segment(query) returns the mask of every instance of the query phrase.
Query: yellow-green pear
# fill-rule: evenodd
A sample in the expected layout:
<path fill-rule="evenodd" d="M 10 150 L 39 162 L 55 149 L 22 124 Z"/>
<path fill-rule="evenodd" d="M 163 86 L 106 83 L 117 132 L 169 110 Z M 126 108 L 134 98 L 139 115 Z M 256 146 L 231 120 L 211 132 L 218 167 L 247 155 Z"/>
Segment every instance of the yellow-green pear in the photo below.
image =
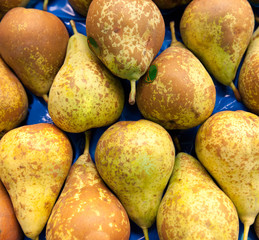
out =
<path fill-rule="evenodd" d="M 95 154 L 95 160 L 97 169 L 102 178 L 111 189 L 117 196 L 125 208 L 128 214 L 130 219 L 143 229 L 145 239 L 148 240 L 148 230 L 155 221 L 158 207 L 162 197 L 163 192 L 167 184 L 173 169 L 175 156 L 175 149 L 171 137 L 165 129 L 160 125 L 148 120 L 141 119 L 137 121 L 119 121 L 108 128 L 102 135 L 97 143 Z"/>
<path fill-rule="evenodd" d="M 11 9 L 17 7 L 24 7 L 28 4 L 30 0 L 1 0 L 0 3 L 0 21 L 2 17 Z"/>
<path fill-rule="evenodd" d="M 220 189 L 197 159 L 186 153 L 181 152 L 176 155 L 174 169 L 167 189 L 159 207 L 157 215 L 157 227 L 159 238 L 161 240 L 227 240 L 237 240 L 239 235 L 239 221 L 237 212 L 235 206 L 226 194 Z"/>
<path fill-rule="evenodd" d="M 46 231 L 46 239 L 49 240 L 87 240 L 129 240 L 130 232 L 130 224 L 128 216 L 124 208 L 117 198 L 107 187 L 99 175 L 89 152 L 90 136 L 90 131 L 85 132 L 86 137 L 85 148 L 84 152 L 76 161 L 70 169 L 65 185 L 53 209 L 47 224 Z"/>
<path fill-rule="evenodd" d="M 236 98 L 239 102 L 241 99 L 239 93 L 233 82 L 241 60 L 247 48 L 254 30 L 254 15 L 251 6 L 247 0 L 192 0 L 185 9 L 180 22 L 180 31 L 183 42 L 201 61 L 210 73 L 214 76 L 216 80 L 223 84 L 232 88 Z"/>
<path fill-rule="evenodd" d="M 111 74 L 111 73 L 93 53 L 88 46 L 86 36 L 77 32 L 74 21 L 70 21 L 73 27 L 74 35 L 70 37 L 67 49 L 66 57 L 64 63 L 55 78 L 50 90 L 49 95 L 48 107 L 49 113 L 54 123 L 60 128 L 65 131 L 74 133 L 83 132 L 89 129 L 106 126 L 116 121 L 120 116 L 124 106 L 124 91 L 120 80 Z"/>
<path fill-rule="evenodd" d="M 254 33 L 250 43 L 248 47 L 244 61 L 241 68 L 238 80 L 238 89 L 240 93 L 242 100 L 242 101 L 249 110 L 254 113 L 258 115 L 259 115 L 259 70 L 258 72 L 259 66 L 259 26 Z"/>
<path fill-rule="evenodd" d="M 164 40 L 165 32 L 165 25 L 163 17 L 159 9 L 152 0 L 93 0 L 90 5 L 86 19 L 86 31 L 89 41 L 89 45 L 93 51 L 113 74 L 121 78 L 129 80 L 131 88 L 129 96 L 129 103 L 133 105 L 135 102 L 136 86 L 136 82 L 147 70 L 150 64 L 159 51 Z"/>
<path fill-rule="evenodd" d="M 23 86 L 19 80 L 0 57 L 0 138 L 7 132 L 12 129 L 16 127 L 24 120 L 27 115 L 28 109 L 28 100 L 27 95 Z"/>
<path fill-rule="evenodd" d="M 250 225 L 252 225 L 259 211 L 259 117 L 252 113 L 240 110 L 236 111 L 227 110 L 216 113 L 209 118 L 199 129 L 196 136 L 195 147 L 196 153 L 198 158 L 222 189 L 229 197 L 233 202 L 238 212 L 240 219 L 244 225 L 244 233 L 243 240 L 247 239 Z"/>
<path fill-rule="evenodd" d="M 53 125 L 48 123 L 39 123 L 32 125 L 28 125 L 16 128 L 10 131 L 4 135 L 0 142 L 0 177 L 11 199 L 14 209 L 15 214 L 25 235 L 32 240 L 38 240 L 39 236 L 48 220 L 49 216 L 70 168 L 73 156 L 72 147 L 69 140 L 63 132 Z"/>
<path fill-rule="evenodd" d="M 153 0 L 160 9 L 169 9 L 176 8 L 176 7 L 184 5 L 189 3 L 192 0 Z"/>
<path fill-rule="evenodd" d="M 137 85 L 136 103 L 142 115 L 146 118 L 160 124 L 167 129 L 188 129 L 197 126 L 206 120 L 212 113 L 215 105 L 216 97 L 216 91 L 214 83 L 209 74 L 197 57 L 181 43 L 175 39 L 174 22 L 171 22 L 172 41 L 170 46 L 159 55 L 152 63 L 148 71 L 139 81 Z"/>
<path fill-rule="evenodd" d="M 2 19 L 0 23 L 0 54 L 9 67 L 13 69 L 19 79 L 24 85 L 28 89 L 37 96 L 43 97 L 47 101 L 47 93 L 48 93 L 54 78 L 63 63 L 66 51 L 69 35 L 65 25 L 59 18 L 52 13 L 37 9 L 25 8 L 21 7 L 17 7 L 10 10 Z"/>

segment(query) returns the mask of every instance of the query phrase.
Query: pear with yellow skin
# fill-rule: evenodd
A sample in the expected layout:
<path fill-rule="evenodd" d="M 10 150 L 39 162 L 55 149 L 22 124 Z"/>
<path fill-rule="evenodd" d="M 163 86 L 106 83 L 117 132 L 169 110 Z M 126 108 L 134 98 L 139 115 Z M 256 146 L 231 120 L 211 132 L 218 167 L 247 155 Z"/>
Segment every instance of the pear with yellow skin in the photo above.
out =
<path fill-rule="evenodd" d="M 16 127 L 24 120 L 27 115 L 28 111 L 28 99 L 27 95 L 23 86 L 19 80 L 0 57 L 0 139 L 7 132 L 12 129 Z"/>
<path fill-rule="evenodd" d="M 19 7 L 17 7 L 10 10 L 2 19 L 0 23 L 0 54 L 9 67 L 13 70 L 19 79 L 24 85 L 28 89 L 35 95 L 44 98 L 47 102 L 47 95 L 56 74 L 63 63 L 69 36 L 67 29 L 61 20 L 53 14 L 42 10 Z"/>
<path fill-rule="evenodd" d="M 148 120 L 141 119 L 137 121 L 120 121 L 114 124 L 107 129 L 100 138 L 97 144 L 95 154 L 95 160 L 97 169 L 100 175 L 105 182 L 112 190 L 120 200 L 127 212 L 130 219 L 143 229 L 145 239 L 149 240 L 148 230 L 155 221 L 158 207 L 162 197 L 163 192 L 167 184 L 173 169 L 175 156 L 175 149 L 171 137 L 165 129 L 160 125 Z"/>
<path fill-rule="evenodd" d="M 258 71 L 259 65 L 259 29 L 258 27 L 254 33 L 248 48 L 246 54 L 244 61 L 241 68 L 238 80 L 238 89 L 240 93 L 242 100 L 242 101 L 247 108 L 252 112 L 258 115 L 259 115 L 259 75 Z"/>
<path fill-rule="evenodd" d="M 0 19 L 11 9 L 17 7 L 24 7 L 28 4 L 30 0 L 1 0 L 0 3 Z"/>
<path fill-rule="evenodd" d="M 228 0 L 224 1 L 220 0 L 213 0 L 209 1 L 205 0 L 192 0 L 185 9 L 180 21 L 180 31 L 183 42 L 200 60 L 206 68 L 210 74 L 214 76 L 216 80 L 223 84 L 232 88 L 237 100 L 242 101 L 239 93 L 233 82 L 241 60 L 247 48 L 254 30 L 254 15 L 251 6 L 247 0 Z"/>
<path fill-rule="evenodd" d="M 130 224 L 128 216 L 124 208 L 117 198 L 107 187 L 98 173 L 89 153 L 90 135 L 90 131 L 85 132 L 86 140 L 84 153 L 78 158 L 71 168 L 66 181 L 64 188 L 53 209 L 47 224 L 46 231 L 46 240 L 53 240 L 59 239 L 66 240 L 82 240 L 86 239 L 103 240 L 115 239 L 122 240 L 129 240 L 130 232 Z"/>
<path fill-rule="evenodd" d="M 159 238 L 161 240 L 194 240 L 220 240 L 224 239 L 233 240 L 237 240 L 239 235 L 239 221 L 237 212 L 235 206 L 229 198 L 215 183 L 209 175 L 205 168 L 201 165 L 199 161 L 187 153 L 179 152 L 176 157 L 174 169 L 167 189 L 159 207 L 157 215 L 157 227 Z"/>
<path fill-rule="evenodd" d="M 62 186 L 65 180 L 71 165 L 73 156 L 72 147 L 69 140 L 64 133 L 52 124 L 46 123 L 40 123 L 32 125 L 28 125 L 16 128 L 10 131 L 4 135 L 0 142 L 0 177 L 11 199 L 16 217 L 18 220 L 25 235 L 32 240 L 38 240 L 41 233 L 50 215 L 53 206 L 58 196 Z"/>
<path fill-rule="evenodd" d="M 259 117 L 252 113 L 240 110 L 236 111 L 225 110 L 214 114 L 200 127 L 197 133 L 195 143 L 195 150 L 198 158 L 222 189 L 229 197 L 236 207 L 241 221 L 244 225 L 244 231 L 243 240 L 247 240 L 249 229 L 254 222 L 259 210 L 259 176 L 258 172 L 259 166 Z"/>
<path fill-rule="evenodd" d="M 163 17 L 160 11 L 156 5 L 152 0 L 93 0 L 89 7 L 86 19 L 86 31 L 89 41 L 90 47 L 97 56 L 113 74 L 123 79 L 129 80 L 131 88 L 129 96 L 129 103 L 133 105 L 135 102 L 136 86 L 136 82 L 147 70 L 150 64 L 159 51 L 163 43 L 165 34 L 165 25 Z"/>
<path fill-rule="evenodd" d="M 176 40 L 174 28 L 174 22 L 171 22 L 171 27 L 172 39 L 171 46 L 162 52 L 152 63 L 148 71 L 139 81 L 137 87 L 136 102 L 139 109 L 144 118 L 148 119 L 160 124 L 167 129 L 188 129 L 197 126 L 206 120 L 212 113 L 215 105 L 216 97 L 216 91 L 214 83 L 209 74 L 197 57 L 183 45 L 183 44 Z"/>
<path fill-rule="evenodd" d="M 51 87 L 49 94 L 48 109 L 50 115 L 54 123 L 64 131 L 76 133 L 87 131 L 88 129 L 107 126 L 116 121 L 121 115 L 124 105 L 124 91 L 120 80 L 113 75 L 111 73 L 93 53 L 88 46 L 86 36 L 77 32 L 74 21 L 71 21 L 74 33 L 69 40 L 66 57 L 64 63 L 58 72 Z"/>

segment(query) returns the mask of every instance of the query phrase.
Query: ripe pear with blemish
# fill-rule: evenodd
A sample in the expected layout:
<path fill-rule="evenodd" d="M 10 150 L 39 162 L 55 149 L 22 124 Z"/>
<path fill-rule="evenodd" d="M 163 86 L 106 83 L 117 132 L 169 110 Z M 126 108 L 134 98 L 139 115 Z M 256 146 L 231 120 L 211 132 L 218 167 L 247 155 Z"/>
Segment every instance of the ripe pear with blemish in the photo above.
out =
<path fill-rule="evenodd" d="M 215 105 L 216 95 L 216 90 L 212 79 L 207 71 L 197 57 L 192 52 L 185 48 L 183 44 L 176 40 L 174 29 L 174 22 L 171 22 L 172 41 L 170 46 L 159 55 L 152 63 L 148 72 L 138 81 L 137 90 L 136 101 L 138 108 L 144 117 L 145 118 L 160 124 L 167 129 L 186 129 L 194 127 L 202 123 L 211 115 Z"/>
<path fill-rule="evenodd" d="M 241 68 L 238 80 L 238 89 L 240 93 L 242 100 L 242 101 L 247 108 L 252 112 L 258 115 L 259 115 L 259 76 L 258 72 L 259 66 L 259 28 L 257 28 L 252 37 L 251 41 L 247 50 L 245 58 Z"/>
<path fill-rule="evenodd" d="M 23 86 L 19 80 L 4 62 L 0 56 L 0 138 L 7 132 L 21 124 L 27 115 L 28 109 L 28 100 L 26 92 Z"/>
<path fill-rule="evenodd" d="M 218 0 L 213 0 L 209 1 L 205 0 L 193 0 L 187 6 L 181 18 L 180 25 L 180 31 L 183 42 L 201 61 L 209 72 L 214 76 L 216 80 L 223 84 L 232 88 L 237 100 L 242 101 L 239 93 L 233 82 L 235 79 L 240 62 L 247 48 L 254 30 L 254 15 L 251 6 L 247 0 L 230 0 L 226 1 Z"/>
<path fill-rule="evenodd" d="M 136 86 L 136 82 L 147 70 L 150 64 L 159 51 L 164 40 L 165 32 L 165 25 L 163 17 L 159 9 L 152 0 L 138 0 L 134 1 L 128 0 L 93 0 L 89 8 L 86 20 L 86 32 L 89 39 L 90 47 L 112 73 L 120 78 L 129 80 L 131 89 L 129 96 L 129 103 L 133 105 L 135 102 Z"/>
<path fill-rule="evenodd" d="M 159 238 L 161 240 L 194 240 L 210 240 L 220 239 L 237 240 L 239 235 L 239 221 L 237 212 L 235 206 L 226 194 L 217 186 L 208 173 L 198 160 L 186 153 L 181 152 L 176 155 L 174 168 L 168 187 L 159 207 L 157 215 L 157 227 Z"/>
<path fill-rule="evenodd" d="M 63 132 L 53 125 L 48 123 L 40 123 L 32 125 L 28 125 L 16 128 L 10 131 L 4 135 L 0 142 L 0 178 L 4 185 L 11 199 L 15 214 L 25 235 L 32 240 L 38 240 L 39 236 L 47 222 L 54 204 L 58 196 L 70 168 L 73 156 L 72 147 L 69 140 Z"/>
<path fill-rule="evenodd" d="M 116 121 L 120 116 L 124 106 L 124 90 L 119 79 L 114 76 L 102 63 L 89 48 L 87 42 L 87 36 L 77 32 L 74 21 L 71 21 L 74 33 L 69 40 L 65 61 L 55 78 L 50 90 L 49 95 L 48 107 L 49 113 L 54 123 L 60 128 L 65 131 L 74 133 L 83 132 L 89 129 L 106 126 Z"/>
<path fill-rule="evenodd" d="M 67 45 L 69 37 L 68 31 L 62 21 L 55 15 L 46 11 L 36 9 L 32 9 L 20 7 L 17 7 L 10 10 L 2 19 L 0 23 L 0 54 L 8 65 L 16 74 L 19 79 L 24 85 L 28 89 L 37 96 L 43 97 L 47 102 L 47 95 L 55 76 L 56 75 L 64 60 Z"/>
<path fill-rule="evenodd" d="M 224 111 L 218 112 L 211 116 L 199 129 L 196 136 L 195 145 L 195 150 L 198 158 L 212 176 L 217 182 L 221 188 L 229 197 L 233 202 L 238 212 L 240 220 L 244 225 L 244 229 L 243 240 L 247 240 L 250 225 L 254 223 L 255 219 L 259 211 L 259 176 L 258 172 L 259 166 L 259 117 L 252 113 L 239 110 L 237 111 Z"/>
<path fill-rule="evenodd" d="M 46 231 L 46 240 L 53 240 L 57 239 L 68 240 L 74 239 L 81 240 L 87 239 L 102 240 L 116 239 L 121 240 L 129 240 L 130 234 L 130 224 L 128 216 L 124 208 L 117 198 L 107 187 L 99 175 L 93 162 L 89 151 L 90 137 L 90 133 L 88 130 L 85 134 L 86 138 L 84 153 L 78 158 L 71 168 L 64 187 L 58 200 L 53 209 L 47 224 Z"/>

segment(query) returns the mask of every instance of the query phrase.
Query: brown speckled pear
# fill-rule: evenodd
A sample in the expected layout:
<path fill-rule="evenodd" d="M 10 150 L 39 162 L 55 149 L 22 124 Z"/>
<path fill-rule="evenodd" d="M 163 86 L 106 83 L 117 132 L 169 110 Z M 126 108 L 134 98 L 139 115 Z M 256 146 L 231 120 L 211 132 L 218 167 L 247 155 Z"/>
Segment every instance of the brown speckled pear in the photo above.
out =
<path fill-rule="evenodd" d="M 254 33 L 249 46 L 247 50 L 245 58 L 240 71 L 238 82 L 238 89 L 240 93 L 242 100 L 242 101 L 250 111 L 258 115 L 259 115 L 259 75 L 258 71 L 259 67 L 259 28 L 257 28 L 257 29 Z"/>
<path fill-rule="evenodd" d="M 0 3 L 0 21 L 1 19 L 7 12 L 13 8 L 18 7 L 24 7 L 28 4 L 30 0 L 1 0 Z"/>
<path fill-rule="evenodd" d="M 102 178 L 106 183 L 115 193 L 125 208 L 128 214 L 130 219 L 143 229 L 145 239 L 148 240 L 148 230 L 155 221 L 157 210 L 162 197 L 163 192 L 167 184 L 173 169 L 175 156 L 175 149 L 171 138 L 167 131 L 160 125 L 148 120 L 141 119 L 137 121 L 121 121 L 114 124 L 106 130 L 100 138 L 97 144 L 95 154 L 95 160 L 97 169 Z"/>
<path fill-rule="evenodd" d="M 83 132 L 89 129 L 106 126 L 116 121 L 120 116 L 124 106 L 124 91 L 120 80 L 110 73 L 110 72 L 94 54 L 89 48 L 87 42 L 87 38 L 85 35 L 78 33 L 73 21 L 71 23 L 75 34 L 70 38 L 64 63 L 55 78 L 49 94 L 48 109 L 53 122 L 61 129 L 68 132 Z"/>
<path fill-rule="evenodd" d="M 258 214 L 255 220 L 254 225 L 255 232 L 258 239 L 259 239 L 259 214 Z"/>
<path fill-rule="evenodd" d="M 21 7 L 17 7 L 10 10 L 2 19 L 0 23 L 0 54 L 5 61 L 14 71 L 24 86 L 37 96 L 46 96 L 50 88 L 54 78 L 63 62 L 65 56 L 67 44 L 69 37 L 67 29 L 61 20 L 53 14 L 42 10 L 34 9 L 28 9 Z"/>
<path fill-rule="evenodd" d="M 232 88 L 237 100 L 241 101 L 240 95 L 233 82 L 236 76 L 237 69 L 250 41 L 254 28 L 254 16 L 252 8 L 247 0 L 192 0 L 186 8 L 182 16 L 180 23 L 180 31 L 183 42 L 201 61 L 210 73 L 214 76 L 216 80 L 223 84 Z"/>
<path fill-rule="evenodd" d="M 0 240 L 23 240 L 24 238 L 23 233 L 15 215 L 11 200 L 8 194 L 0 179 Z"/>
<path fill-rule="evenodd" d="M 160 9 L 170 9 L 180 6 L 187 4 L 192 0 L 153 0 Z"/>
<path fill-rule="evenodd" d="M 89 39 L 89 43 L 90 47 L 112 73 L 121 78 L 130 80 L 131 85 L 131 89 L 129 97 L 129 103 L 134 105 L 135 101 L 136 81 L 146 72 L 150 64 L 159 51 L 164 40 L 165 30 L 165 24 L 161 12 L 152 0 L 93 0 L 89 8 L 86 20 L 86 32 Z"/>
<path fill-rule="evenodd" d="M 201 127 L 198 131 L 196 136 L 195 147 L 197 157 L 233 202 L 238 212 L 240 220 L 244 225 L 244 231 L 243 240 L 247 240 L 250 225 L 252 225 L 259 211 L 259 124 L 259 117 L 252 113 L 239 110 L 237 111 L 224 111 L 218 112 L 211 116 Z"/>
<path fill-rule="evenodd" d="M 176 157 L 174 169 L 167 189 L 159 207 L 157 215 L 157 227 L 159 238 L 161 240 L 216 240 L 238 240 L 239 232 L 239 221 L 237 212 L 235 206 L 225 193 L 218 187 L 198 160 L 186 153 L 179 152 Z"/>
<path fill-rule="evenodd" d="M 28 100 L 27 95 L 24 88 L 21 83 L 0 57 L 0 139 L 7 132 L 12 129 L 16 127 L 24 120 L 27 115 L 28 109 Z"/>
<path fill-rule="evenodd" d="M 86 131 L 86 141 L 84 153 L 78 158 L 71 168 L 63 190 L 58 200 L 53 209 L 46 228 L 46 240 L 83 240 L 87 239 L 92 240 L 129 240 L 130 234 L 130 224 L 128 216 L 124 208 L 117 198 L 107 187 L 100 177 L 92 160 L 89 151 L 90 132 Z"/>
<path fill-rule="evenodd" d="M 69 4 L 71 5 L 74 10 L 83 16 L 85 16 L 86 17 L 88 10 L 90 3 L 91 5 L 92 0 L 68 0 Z"/>
<path fill-rule="evenodd" d="M 13 129 L 4 135 L 0 142 L 0 178 L 9 194 L 14 208 L 15 214 L 25 235 L 32 240 L 38 240 L 39 236 L 48 220 L 49 216 L 70 168 L 73 156 L 72 147 L 66 135 L 53 125 L 48 123 L 39 123 L 32 125 L 28 125 Z"/>
<path fill-rule="evenodd" d="M 199 60 L 186 48 L 180 42 L 176 40 L 174 32 L 174 23 L 171 22 L 172 39 L 171 46 L 162 52 L 152 63 L 148 71 L 139 81 L 137 87 L 136 101 L 138 108 L 144 117 L 145 118 L 160 124 L 167 129 L 186 129 L 194 127 L 200 124 L 204 121 L 211 115 L 215 105 L 216 95 L 216 90 L 212 79 L 207 71 Z"/>

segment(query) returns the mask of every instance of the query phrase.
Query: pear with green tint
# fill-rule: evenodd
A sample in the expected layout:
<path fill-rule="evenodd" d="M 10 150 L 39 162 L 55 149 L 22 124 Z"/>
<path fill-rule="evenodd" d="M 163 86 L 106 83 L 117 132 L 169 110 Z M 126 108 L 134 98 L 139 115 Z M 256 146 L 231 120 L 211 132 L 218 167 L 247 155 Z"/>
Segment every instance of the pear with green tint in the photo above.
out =
<path fill-rule="evenodd" d="M 239 102 L 241 98 L 239 93 L 233 82 L 236 76 L 236 73 L 241 60 L 247 48 L 254 30 L 254 15 L 251 6 L 247 0 L 193 0 L 187 6 L 181 18 L 180 25 L 180 31 L 183 42 L 201 61 L 210 73 L 214 76 L 216 80 L 223 84 L 232 88 L 236 98 Z"/>
<path fill-rule="evenodd" d="M 165 129 L 160 125 L 148 120 L 141 119 L 137 121 L 120 121 L 114 124 L 107 129 L 100 138 L 97 144 L 95 154 L 95 160 L 97 169 L 102 178 L 117 196 L 128 213 L 130 219 L 143 229 L 145 239 L 148 240 L 148 230 L 155 221 L 158 207 L 162 197 L 163 192 L 167 184 L 173 170 L 175 155 L 175 149 L 171 137 Z"/>
<path fill-rule="evenodd" d="M 159 238 L 161 240 L 227 240 L 237 240 L 239 235 L 239 221 L 237 212 L 235 206 L 229 198 L 214 182 L 206 170 L 197 159 L 186 153 L 180 152 L 176 156 L 174 169 L 167 189 L 159 207 L 157 217 L 157 227 Z"/>
<path fill-rule="evenodd" d="M 106 126 L 116 121 L 120 116 L 124 106 L 124 91 L 119 79 L 112 75 L 109 71 L 94 54 L 88 47 L 86 36 L 77 32 L 74 22 L 71 21 L 74 33 L 69 40 L 66 57 L 64 63 L 55 78 L 49 94 L 48 110 L 53 122 L 64 131 L 76 133 L 83 132 L 89 129 Z"/>

